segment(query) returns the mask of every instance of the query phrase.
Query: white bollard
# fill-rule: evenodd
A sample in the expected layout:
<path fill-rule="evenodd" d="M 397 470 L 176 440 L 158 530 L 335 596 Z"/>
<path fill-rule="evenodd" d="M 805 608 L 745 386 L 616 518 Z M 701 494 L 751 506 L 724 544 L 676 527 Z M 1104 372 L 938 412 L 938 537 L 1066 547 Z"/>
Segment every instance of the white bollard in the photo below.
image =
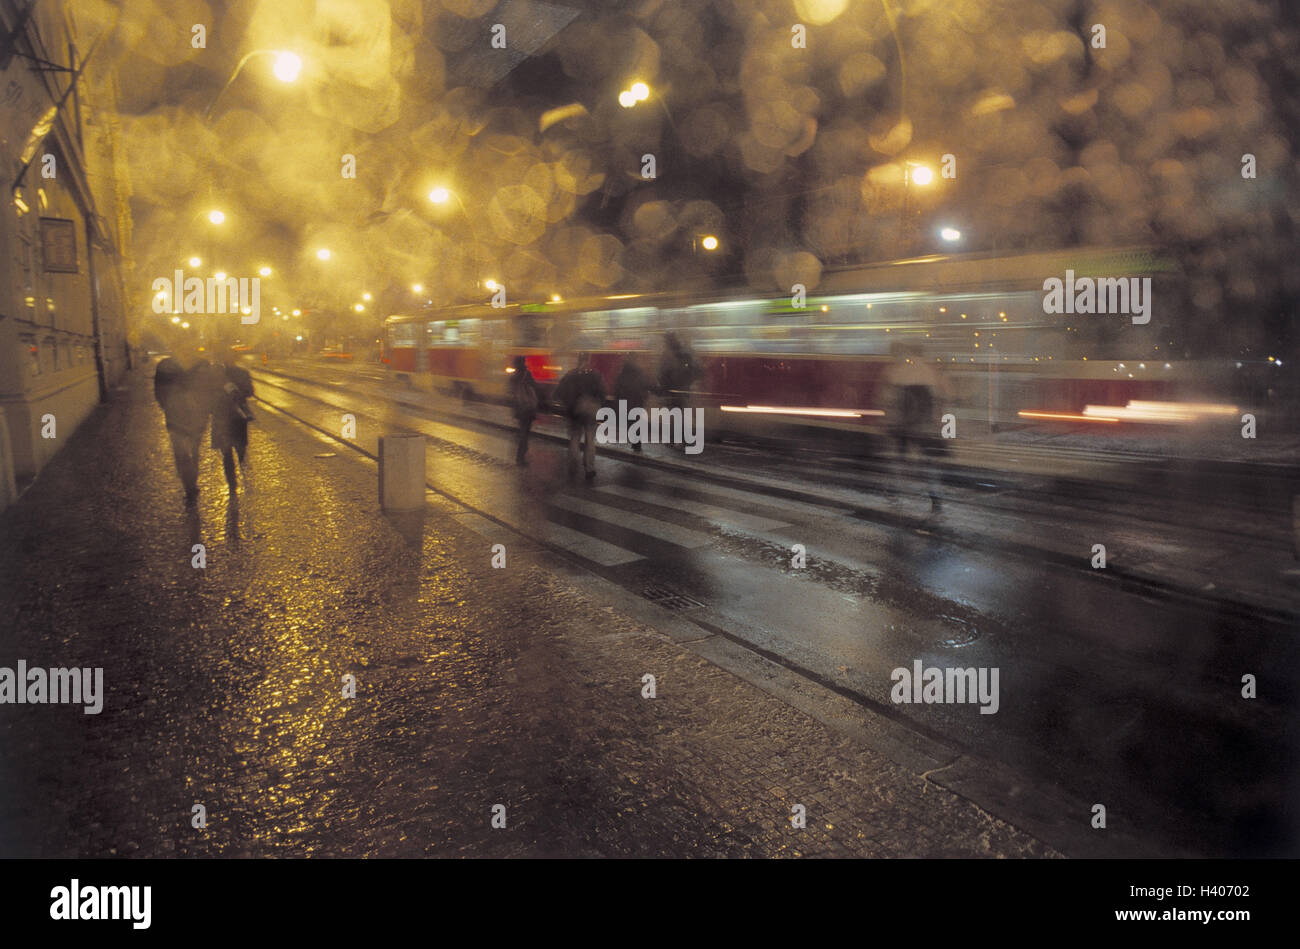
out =
<path fill-rule="evenodd" d="M 392 434 L 379 437 L 379 498 L 382 509 L 391 512 L 410 511 L 422 509 L 425 503 L 425 436 L 416 434 Z"/>

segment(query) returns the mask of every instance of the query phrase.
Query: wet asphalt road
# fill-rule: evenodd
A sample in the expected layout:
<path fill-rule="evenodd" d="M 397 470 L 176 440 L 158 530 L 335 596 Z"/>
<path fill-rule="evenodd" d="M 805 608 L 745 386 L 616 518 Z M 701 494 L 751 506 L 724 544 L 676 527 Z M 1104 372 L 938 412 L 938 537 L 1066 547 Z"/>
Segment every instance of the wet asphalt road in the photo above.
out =
<path fill-rule="evenodd" d="M 596 856 L 665 855 L 1052 856 L 1056 851 L 925 775 L 954 766 L 954 759 L 914 753 L 907 768 L 777 697 L 785 669 L 741 657 L 753 670 L 746 681 L 666 636 L 585 591 L 595 576 L 552 572 L 554 553 L 514 538 L 506 569 L 493 569 L 481 518 L 434 496 L 424 517 L 385 517 L 376 510 L 374 464 L 261 405 L 250 451 L 251 470 L 235 499 L 227 496 L 215 454 L 205 448 L 199 506 L 186 512 L 148 379 L 140 373 L 74 435 L 18 503 L 0 516 L 0 665 L 101 666 L 107 695 L 98 716 L 64 705 L 0 705 L 0 854 L 7 856 Z M 445 452 L 435 471 L 455 472 L 457 484 L 515 496 L 524 512 L 543 510 L 544 498 L 518 489 L 508 467 Z M 796 830 L 789 821 L 794 805 L 806 807 L 808 827 Z M 657 676 L 658 696 L 642 697 L 645 674 Z M 495 804 L 506 807 L 506 827 L 491 826 Z M 192 566 L 196 543 L 206 546 L 206 568 Z M 343 695 L 344 675 L 356 676 L 356 698 Z M 205 808 L 206 827 L 194 827 L 194 806 Z"/>
<path fill-rule="evenodd" d="M 568 551 L 592 572 L 673 607 L 706 631 L 724 633 L 816 681 L 856 698 L 867 712 L 897 718 L 925 735 L 1064 789 L 1079 800 L 1106 805 L 1109 822 L 1165 852 L 1289 856 L 1297 853 L 1295 693 L 1295 624 L 1282 609 L 1249 609 L 1249 598 L 1295 604 L 1294 563 L 1271 512 L 1288 488 L 1267 482 L 1255 495 L 1234 495 L 1239 486 L 1134 466 L 1121 490 L 1085 489 L 1068 479 L 997 479 L 979 485 L 958 479 L 944 488 L 952 502 L 942 519 L 920 524 L 923 482 L 875 461 L 853 461 L 830 454 L 790 457 L 741 445 L 710 449 L 689 463 L 701 474 L 603 458 L 594 487 L 567 481 L 558 445 L 538 443 L 526 474 L 513 470 L 506 433 L 387 401 L 346 371 L 317 370 L 321 386 L 265 375 L 261 397 L 328 431 L 337 431 L 341 411 L 358 417 L 357 444 L 373 452 L 378 432 L 400 426 L 430 435 L 429 482 L 480 512 Z M 890 701 L 891 671 L 923 665 L 999 668 L 1000 710 L 981 716 L 974 705 L 901 705 Z M 1099 539 L 1195 596 L 1111 582 L 1087 569 L 1088 540 Z M 981 543 L 1013 521 L 1025 536 L 1078 533 L 1079 566 L 1044 560 L 1034 543 Z M 1242 675 L 1258 678 L 1258 699 L 1242 698 Z M 792 544 L 808 548 L 807 568 L 790 566 Z M 683 456 L 650 450 L 676 467 Z M 768 479 L 762 489 L 734 474 Z M 482 406 L 465 410 L 496 417 Z"/>

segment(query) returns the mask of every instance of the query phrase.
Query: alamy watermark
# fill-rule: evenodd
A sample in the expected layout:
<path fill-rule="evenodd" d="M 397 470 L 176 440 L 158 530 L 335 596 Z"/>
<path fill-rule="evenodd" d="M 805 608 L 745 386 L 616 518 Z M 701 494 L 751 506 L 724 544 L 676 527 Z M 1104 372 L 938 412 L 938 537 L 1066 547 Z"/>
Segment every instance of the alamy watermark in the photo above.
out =
<path fill-rule="evenodd" d="M 18 660 L 16 668 L 0 667 L 0 704 L 84 704 L 84 715 L 99 714 L 103 707 L 103 668 L 28 668 L 25 660 Z"/>
<path fill-rule="evenodd" d="M 182 270 L 177 269 L 171 279 L 164 277 L 156 278 L 151 285 L 154 292 L 153 307 L 154 313 L 215 314 L 240 313 L 242 324 L 257 324 L 260 319 L 260 277 L 238 278 L 223 275 L 220 280 L 215 276 L 205 279 L 194 276 L 186 278 Z"/>
<path fill-rule="evenodd" d="M 611 407 L 602 407 L 596 414 L 597 423 L 596 440 L 598 444 L 682 444 L 686 454 L 700 454 L 703 449 L 704 410 L 678 407 L 646 409 L 641 407 L 628 408 L 626 400 L 619 400 L 617 412 Z"/>
<path fill-rule="evenodd" d="M 1151 278 L 1075 277 L 1074 270 L 1066 270 L 1064 280 L 1054 277 L 1047 278 L 1042 285 L 1044 290 L 1043 309 L 1046 314 L 1132 314 L 1132 324 L 1144 325 L 1151 321 Z"/>
<path fill-rule="evenodd" d="M 56 886 L 51 891 L 50 918 L 56 920 L 130 920 L 134 929 L 143 930 L 151 926 L 151 886 L 84 886 L 74 877 L 68 886 Z"/>
<path fill-rule="evenodd" d="M 890 678 L 896 683 L 891 691 L 891 700 L 897 704 L 980 704 L 980 714 L 995 714 L 999 707 L 999 667 L 957 668 L 924 667 L 922 661 L 914 659 L 912 671 L 902 666 L 892 670 Z"/>

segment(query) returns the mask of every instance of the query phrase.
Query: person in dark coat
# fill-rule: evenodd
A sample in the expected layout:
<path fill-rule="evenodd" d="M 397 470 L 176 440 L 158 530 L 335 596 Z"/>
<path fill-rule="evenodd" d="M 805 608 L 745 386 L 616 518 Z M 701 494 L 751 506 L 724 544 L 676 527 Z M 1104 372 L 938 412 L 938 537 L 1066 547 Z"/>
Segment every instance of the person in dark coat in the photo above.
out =
<path fill-rule="evenodd" d="M 221 453 L 225 478 L 232 493 L 237 489 L 235 458 L 237 453 L 241 469 L 245 465 L 248 440 L 248 424 L 254 417 L 246 402 L 254 393 L 251 377 L 247 370 L 228 362 L 222 365 L 210 367 L 208 371 L 208 387 L 212 420 L 210 446 Z"/>
<path fill-rule="evenodd" d="M 515 462 L 517 466 L 527 466 L 526 456 L 530 430 L 543 402 L 540 388 L 528 368 L 524 356 L 515 356 L 513 365 L 514 371 L 510 378 L 508 392 L 513 414 L 518 423 L 518 438 Z"/>
<path fill-rule="evenodd" d="M 596 414 L 603 405 L 605 398 L 604 382 L 600 375 L 590 367 L 589 353 L 579 353 L 577 367 L 563 376 L 555 391 L 555 400 L 568 420 L 569 427 L 570 471 L 576 471 L 579 460 L 579 440 L 584 440 L 583 463 L 586 479 L 595 478 L 595 435 L 597 424 Z"/>
<path fill-rule="evenodd" d="M 160 361 L 155 370 L 154 389 L 155 397 L 164 412 L 166 428 L 170 439 L 177 471 L 185 491 L 186 505 L 194 505 L 198 494 L 198 460 L 202 437 L 208 421 L 209 405 L 205 389 L 205 374 L 209 367 L 205 360 L 192 361 L 183 356 L 169 356 Z"/>
<path fill-rule="evenodd" d="M 658 379 L 660 390 L 670 407 L 685 409 L 688 403 L 691 388 L 702 374 L 692 352 L 673 332 L 667 332 L 664 339 L 665 347 L 659 368 Z"/>
<path fill-rule="evenodd" d="M 651 382 L 641 364 L 639 354 L 629 353 L 625 356 L 614 386 L 614 400 L 626 402 L 627 413 L 637 408 L 645 409 Z M 642 446 L 639 440 L 631 442 L 632 451 L 641 452 Z"/>
<path fill-rule="evenodd" d="M 892 361 L 882 374 L 881 381 L 888 410 L 889 431 L 896 444 L 895 473 L 901 480 L 914 452 L 917 457 L 916 469 L 925 479 L 933 513 L 938 513 L 942 508 L 942 499 L 939 492 L 940 478 L 932 462 L 942 452 L 942 441 L 937 434 L 939 428 L 940 400 L 946 397 L 948 391 L 942 376 L 925 358 L 921 347 L 913 343 L 895 343 L 891 350 Z"/>

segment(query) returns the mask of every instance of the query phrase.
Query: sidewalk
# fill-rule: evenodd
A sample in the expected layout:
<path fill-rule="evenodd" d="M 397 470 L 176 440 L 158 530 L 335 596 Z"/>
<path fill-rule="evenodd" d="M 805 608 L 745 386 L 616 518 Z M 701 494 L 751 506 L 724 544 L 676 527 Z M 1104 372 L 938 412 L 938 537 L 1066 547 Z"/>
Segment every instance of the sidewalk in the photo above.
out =
<path fill-rule="evenodd" d="M 1037 856 L 1053 854 L 1043 844 L 590 597 L 537 563 L 544 553 L 509 550 L 506 569 L 492 569 L 490 544 L 438 499 L 423 519 L 387 518 L 377 510 L 375 466 L 265 409 L 252 432 L 251 474 L 236 505 L 228 502 L 217 455 L 205 448 L 198 510 L 187 515 L 147 372 L 137 372 L 73 437 L 21 499 L 0 517 L 0 666 L 103 666 L 105 694 L 102 714 L 56 705 L 0 705 L 0 856 L 660 856 Z M 794 803 L 807 807 L 807 829 L 795 831 L 788 820 Z M 206 545 L 207 569 L 190 566 L 196 542 Z M 640 697 L 645 673 L 656 676 L 657 698 Z M 506 805 L 506 828 L 490 827 L 494 804 Z M 193 805 L 206 807 L 207 829 L 191 827 Z M 341 696 L 344 674 L 356 675 L 356 699 Z"/>

